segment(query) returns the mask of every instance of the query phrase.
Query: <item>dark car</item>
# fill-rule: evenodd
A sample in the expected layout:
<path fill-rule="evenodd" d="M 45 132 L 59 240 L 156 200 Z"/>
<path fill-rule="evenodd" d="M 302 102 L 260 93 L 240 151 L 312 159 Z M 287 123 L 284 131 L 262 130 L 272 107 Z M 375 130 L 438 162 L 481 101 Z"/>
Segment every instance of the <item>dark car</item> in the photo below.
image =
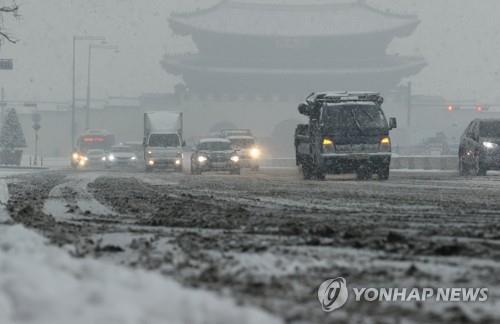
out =
<path fill-rule="evenodd" d="M 459 149 L 459 171 L 461 175 L 474 175 L 485 176 L 488 170 L 500 170 L 500 119 L 476 119 L 469 124 L 461 138 Z"/>
<path fill-rule="evenodd" d="M 240 159 L 236 151 L 233 149 L 229 140 L 221 138 L 209 138 L 200 140 L 191 157 L 191 174 L 201 174 L 202 172 L 213 171 L 228 171 L 232 174 L 240 174 Z"/>

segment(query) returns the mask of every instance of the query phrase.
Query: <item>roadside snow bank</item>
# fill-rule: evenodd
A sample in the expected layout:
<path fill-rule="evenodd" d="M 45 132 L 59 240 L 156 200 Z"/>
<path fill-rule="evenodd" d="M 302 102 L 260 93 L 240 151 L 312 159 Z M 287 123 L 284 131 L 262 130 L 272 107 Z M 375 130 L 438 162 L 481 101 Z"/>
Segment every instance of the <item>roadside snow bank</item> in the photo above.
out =
<path fill-rule="evenodd" d="M 5 324 L 11 323 L 22 324 L 32 323 L 41 324 L 92 323 L 119 324 L 188 323 L 279 323 L 279 320 L 257 309 L 238 306 L 231 300 L 217 296 L 209 292 L 185 288 L 173 281 L 153 273 L 132 270 L 88 259 L 74 259 L 58 248 L 49 246 L 43 237 L 20 226 L 0 226 L 0 323 Z"/>

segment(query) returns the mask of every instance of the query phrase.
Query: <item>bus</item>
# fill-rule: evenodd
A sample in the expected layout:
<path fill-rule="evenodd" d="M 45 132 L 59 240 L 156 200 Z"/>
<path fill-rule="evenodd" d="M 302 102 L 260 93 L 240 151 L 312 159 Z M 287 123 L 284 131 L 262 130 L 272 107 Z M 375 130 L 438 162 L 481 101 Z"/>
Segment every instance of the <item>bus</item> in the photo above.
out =
<path fill-rule="evenodd" d="M 90 150 L 102 150 L 108 153 L 115 144 L 115 136 L 107 131 L 103 130 L 89 130 L 84 133 L 78 137 L 75 150 L 72 154 L 71 165 L 74 167 L 85 167 L 87 160 L 86 153 Z"/>

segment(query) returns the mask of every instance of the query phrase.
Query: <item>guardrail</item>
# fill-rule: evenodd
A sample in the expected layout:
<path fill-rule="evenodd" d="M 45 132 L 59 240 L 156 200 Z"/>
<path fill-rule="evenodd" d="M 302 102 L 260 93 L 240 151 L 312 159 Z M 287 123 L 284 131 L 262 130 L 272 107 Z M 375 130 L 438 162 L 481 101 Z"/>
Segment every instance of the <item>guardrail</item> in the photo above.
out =
<path fill-rule="evenodd" d="M 429 170 L 458 170 L 458 156 L 426 156 L 422 155 L 416 156 L 407 156 L 393 155 L 391 162 L 391 169 Z M 263 159 L 261 162 L 261 167 L 268 168 L 296 168 L 295 158 L 290 157 L 286 158 L 275 158 Z"/>

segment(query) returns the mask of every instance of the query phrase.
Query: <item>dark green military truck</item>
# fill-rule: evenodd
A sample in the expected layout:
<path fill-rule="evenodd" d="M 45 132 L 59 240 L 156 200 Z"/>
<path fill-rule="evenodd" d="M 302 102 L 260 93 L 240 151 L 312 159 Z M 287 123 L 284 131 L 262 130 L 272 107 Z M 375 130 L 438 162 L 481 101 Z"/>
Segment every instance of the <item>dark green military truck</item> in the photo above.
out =
<path fill-rule="evenodd" d="M 297 125 L 295 134 L 296 164 L 301 167 L 305 179 L 316 179 L 323 180 L 326 174 L 356 173 L 359 179 L 370 179 L 376 173 L 381 180 L 388 180 L 391 157 L 391 140 L 388 132 L 396 127 L 396 118 L 390 118 L 388 122 L 382 109 L 383 99 L 379 93 L 369 92 L 324 92 L 311 94 L 298 108 L 300 113 L 309 117 L 309 123 Z"/>

